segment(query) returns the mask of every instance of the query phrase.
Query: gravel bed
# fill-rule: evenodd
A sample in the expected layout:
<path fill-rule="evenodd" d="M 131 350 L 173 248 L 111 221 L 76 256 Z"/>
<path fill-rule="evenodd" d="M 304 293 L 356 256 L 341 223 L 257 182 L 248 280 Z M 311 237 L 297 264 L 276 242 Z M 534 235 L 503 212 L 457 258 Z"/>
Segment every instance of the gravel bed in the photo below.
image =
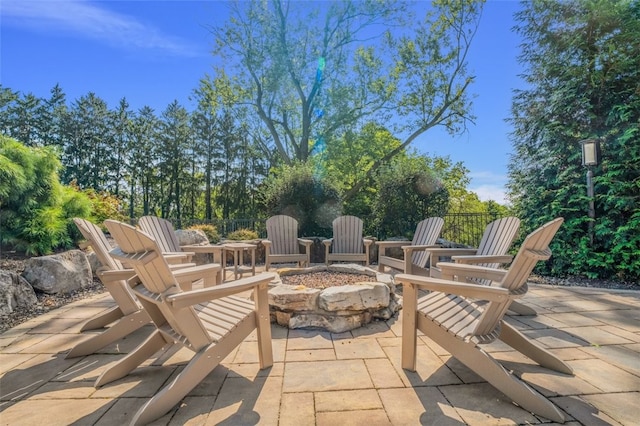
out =
<path fill-rule="evenodd" d="M 354 284 L 360 282 L 372 282 L 376 281 L 376 278 L 368 275 L 336 272 L 321 271 L 323 272 L 314 272 L 303 274 L 285 275 L 281 275 L 280 278 L 283 284 L 294 286 L 304 286 L 308 288 L 319 289 L 337 286 Z"/>

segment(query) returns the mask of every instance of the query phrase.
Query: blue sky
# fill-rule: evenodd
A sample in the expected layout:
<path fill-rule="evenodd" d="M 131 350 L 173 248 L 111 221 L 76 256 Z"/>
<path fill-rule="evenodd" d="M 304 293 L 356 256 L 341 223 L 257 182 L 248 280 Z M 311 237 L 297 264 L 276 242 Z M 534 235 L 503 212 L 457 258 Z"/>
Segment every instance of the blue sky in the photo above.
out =
<path fill-rule="evenodd" d="M 1 0 L 0 9 L 0 83 L 5 87 L 47 98 L 52 87 L 58 82 L 71 102 L 92 91 L 114 108 L 122 97 L 126 97 L 132 109 L 136 110 L 147 104 L 159 114 L 175 99 L 190 110 L 193 106 L 189 97 L 204 74 L 212 72 L 213 58 L 210 53 L 213 41 L 207 27 L 224 21 L 225 3 L 217 1 L 179 1 L 127 0 L 105 1 L 65 0 Z M 469 58 L 469 66 L 477 79 L 470 92 L 475 94 L 473 110 L 477 120 L 462 136 L 453 137 L 436 129 L 423 135 L 412 145 L 422 153 L 451 157 L 455 161 L 461 161 L 470 170 L 471 184 L 469 189 L 474 191 L 484 200 L 491 199 L 504 203 L 504 188 L 511 145 L 508 138 L 510 127 L 504 120 L 509 114 L 513 89 L 523 87 L 518 75 L 523 71 L 516 60 L 520 41 L 511 31 L 514 13 L 521 6 L 515 1 L 488 0 Z"/>

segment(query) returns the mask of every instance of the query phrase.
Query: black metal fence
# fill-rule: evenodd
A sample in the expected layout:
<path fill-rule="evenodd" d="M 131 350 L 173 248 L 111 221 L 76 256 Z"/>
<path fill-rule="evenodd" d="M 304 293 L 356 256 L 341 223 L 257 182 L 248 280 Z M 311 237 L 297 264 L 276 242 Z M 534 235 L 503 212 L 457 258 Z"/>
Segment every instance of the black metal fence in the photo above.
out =
<path fill-rule="evenodd" d="M 445 221 L 441 236 L 445 240 L 468 246 L 477 247 L 480 241 L 485 228 L 488 223 L 501 217 L 497 214 L 481 213 L 460 213 L 458 214 L 447 214 L 444 218 Z M 237 230 L 242 229 L 247 229 L 255 231 L 261 239 L 266 237 L 266 219 L 212 219 L 209 223 L 215 226 L 221 236 L 224 237 Z M 192 224 L 201 223 L 206 223 L 203 221 L 194 221 L 190 223 L 183 222 L 183 226 L 187 227 Z"/>

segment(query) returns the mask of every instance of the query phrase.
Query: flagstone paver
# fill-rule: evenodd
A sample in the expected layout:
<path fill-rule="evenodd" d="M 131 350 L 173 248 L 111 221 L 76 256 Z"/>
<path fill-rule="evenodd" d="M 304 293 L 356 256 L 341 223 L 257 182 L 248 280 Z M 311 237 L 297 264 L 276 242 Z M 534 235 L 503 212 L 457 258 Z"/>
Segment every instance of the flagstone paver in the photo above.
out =
<path fill-rule="evenodd" d="M 547 420 L 524 411 L 426 336 L 419 336 L 417 372 L 401 369 L 402 310 L 397 318 L 375 322 L 342 334 L 306 329 L 291 330 L 272 324 L 273 366 L 261 371 L 259 366 L 254 332 L 176 406 L 151 425 L 316 425 L 444 425 L 549 424 Z M 126 377 L 96 389 L 93 383 L 108 366 L 125 356 L 153 330 L 149 325 L 91 355 L 65 360 L 69 348 L 100 331 L 78 332 L 85 320 L 114 304 L 106 294 L 70 304 L 24 323 L 0 335 L 0 425 L 83 425 L 120 426 L 127 423 L 144 402 L 183 369 L 193 354 L 188 350 L 161 350 Z M 565 411 L 568 426 L 614 425 L 637 426 L 640 382 L 640 292 L 543 286 L 533 284 L 522 302 L 537 310 L 537 317 L 507 316 L 507 321 L 565 361 L 576 371 L 574 376 L 557 373 L 541 367 L 500 341 L 484 346 L 486 351 Z"/>

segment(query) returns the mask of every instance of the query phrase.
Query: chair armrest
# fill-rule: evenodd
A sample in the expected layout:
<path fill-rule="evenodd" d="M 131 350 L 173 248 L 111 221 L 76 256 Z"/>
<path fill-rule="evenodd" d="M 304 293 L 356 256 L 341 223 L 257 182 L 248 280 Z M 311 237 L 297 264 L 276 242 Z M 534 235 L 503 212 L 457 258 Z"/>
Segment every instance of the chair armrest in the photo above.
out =
<path fill-rule="evenodd" d="M 430 252 L 434 249 L 436 249 L 440 247 L 439 245 L 404 245 L 406 246 L 402 246 L 402 248 L 404 252 L 405 259 L 410 256 L 411 256 L 414 251 L 426 251 Z"/>
<path fill-rule="evenodd" d="M 404 240 L 400 241 L 379 241 L 375 244 L 381 248 L 386 248 L 399 247 L 406 246 L 409 241 Z"/>
<path fill-rule="evenodd" d="M 423 251 L 427 250 L 431 252 L 432 250 L 437 249 L 441 247 L 440 245 L 404 245 L 402 246 L 403 250 L 418 250 Z"/>
<path fill-rule="evenodd" d="M 329 239 L 323 240 L 323 244 L 328 247 L 329 246 L 332 244 L 333 238 Z"/>
<path fill-rule="evenodd" d="M 163 251 L 162 256 L 166 259 L 167 263 L 180 263 L 184 261 L 188 261 L 193 255 L 193 253 L 183 252 L 164 252 Z"/>
<path fill-rule="evenodd" d="M 95 274 L 102 280 L 109 281 L 114 281 L 127 280 L 134 276 L 136 272 L 132 269 L 114 270 L 102 270 L 99 267 Z"/>
<path fill-rule="evenodd" d="M 489 301 L 502 302 L 506 300 L 509 296 L 509 290 L 504 288 L 465 283 L 435 278 L 411 275 L 407 274 L 398 274 L 393 278 L 399 283 L 417 286 L 424 289 L 466 297 Z"/>
<path fill-rule="evenodd" d="M 185 245 L 180 247 L 185 251 L 185 253 L 189 252 L 196 253 L 211 253 L 215 254 L 220 253 L 222 249 L 222 245 L 213 245 L 209 244 L 207 245 Z"/>
<path fill-rule="evenodd" d="M 300 238 L 298 238 L 298 243 L 305 246 L 306 247 L 310 247 L 313 243 L 313 241 L 311 240 Z"/>
<path fill-rule="evenodd" d="M 450 279 L 454 276 L 462 276 L 466 278 L 471 278 L 486 279 L 492 281 L 501 281 L 508 271 L 503 269 L 491 268 L 475 265 L 471 265 L 443 262 L 439 262 L 436 266 L 440 268 L 442 277 L 446 279 Z"/>
<path fill-rule="evenodd" d="M 169 268 L 173 271 L 179 270 L 184 268 L 188 268 L 196 266 L 196 264 L 191 262 L 187 263 L 168 263 Z"/>
<path fill-rule="evenodd" d="M 195 275 L 199 275 L 201 276 L 205 273 L 212 272 L 216 272 L 221 270 L 221 265 L 213 263 L 198 265 L 194 265 L 190 267 L 172 270 L 173 275 L 178 279 L 186 276 Z"/>
<path fill-rule="evenodd" d="M 371 246 L 373 244 L 373 240 L 367 239 L 363 239 L 363 244 L 367 247 Z"/>
<path fill-rule="evenodd" d="M 263 273 L 258 275 L 249 277 L 212 287 L 177 293 L 166 297 L 166 301 L 176 308 L 183 308 L 235 294 L 250 290 L 256 287 L 264 285 L 265 286 L 275 278 L 275 275 L 270 273 Z"/>
<path fill-rule="evenodd" d="M 477 249 L 453 248 L 449 248 L 437 247 L 429 250 L 431 254 L 432 258 L 457 256 L 458 255 L 474 255 L 477 253 Z"/>
<path fill-rule="evenodd" d="M 468 264 L 489 263 L 495 263 L 504 264 L 509 263 L 513 260 L 513 256 L 509 255 L 472 255 L 468 256 L 452 256 L 452 260 L 456 263 Z"/>

